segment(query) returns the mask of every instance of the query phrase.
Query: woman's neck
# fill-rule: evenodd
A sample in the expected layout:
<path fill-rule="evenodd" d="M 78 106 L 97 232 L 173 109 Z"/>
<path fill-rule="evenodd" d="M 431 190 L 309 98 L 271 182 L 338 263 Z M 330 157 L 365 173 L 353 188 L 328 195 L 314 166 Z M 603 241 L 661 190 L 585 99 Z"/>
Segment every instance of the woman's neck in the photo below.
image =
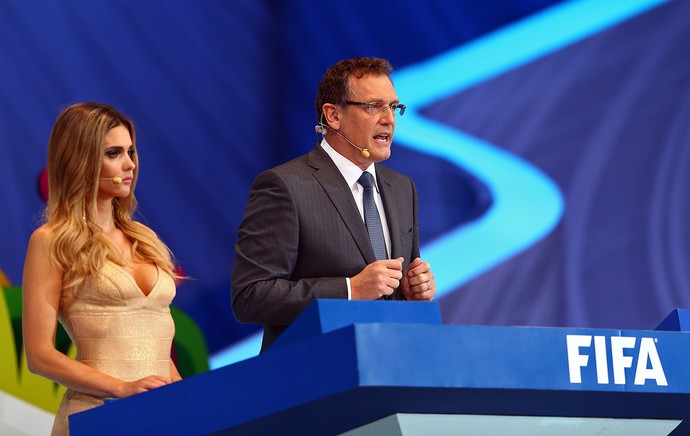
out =
<path fill-rule="evenodd" d="M 113 213 L 113 207 L 112 200 L 107 201 L 103 200 L 97 203 L 96 211 L 95 224 L 102 229 L 103 232 L 107 233 L 111 231 L 116 228 Z"/>

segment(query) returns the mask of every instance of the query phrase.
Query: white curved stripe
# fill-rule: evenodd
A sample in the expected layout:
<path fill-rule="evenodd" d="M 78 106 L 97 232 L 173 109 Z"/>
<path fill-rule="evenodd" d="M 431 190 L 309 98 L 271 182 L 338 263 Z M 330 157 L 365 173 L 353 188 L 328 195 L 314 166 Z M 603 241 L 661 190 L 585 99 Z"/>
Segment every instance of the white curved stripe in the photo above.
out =
<path fill-rule="evenodd" d="M 0 390 L 0 435 L 7 436 L 21 436 L 48 435 L 50 433 L 54 419 L 54 415 L 4 392 Z"/>
<path fill-rule="evenodd" d="M 415 115 L 400 124 L 396 137 L 408 146 L 426 154 L 436 155 L 465 169 L 484 182 L 490 190 L 494 199 L 493 205 L 485 215 L 470 224 L 459 227 L 423 247 L 423 258 L 432 265 L 437 283 L 437 293 L 439 297 L 536 242 L 549 232 L 557 223 L 562 213 L 563 201 L 557 186 L 547 177 L 527 163 L 487 143 Z"/>

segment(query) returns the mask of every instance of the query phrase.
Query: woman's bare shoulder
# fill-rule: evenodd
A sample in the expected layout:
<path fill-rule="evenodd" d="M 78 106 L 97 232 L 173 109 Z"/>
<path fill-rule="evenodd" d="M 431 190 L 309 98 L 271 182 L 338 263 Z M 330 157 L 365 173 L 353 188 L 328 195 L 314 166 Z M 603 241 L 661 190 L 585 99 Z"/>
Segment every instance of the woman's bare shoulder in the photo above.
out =
<path fill-rule="evenodd" d="M 54 236 L 54 231 L 53 227 L 49 224 L 43 224 L 35 230 L 32 233 L 30 237 L 30 242 L 43 243 L 49 243 L 53 240 Z"/>

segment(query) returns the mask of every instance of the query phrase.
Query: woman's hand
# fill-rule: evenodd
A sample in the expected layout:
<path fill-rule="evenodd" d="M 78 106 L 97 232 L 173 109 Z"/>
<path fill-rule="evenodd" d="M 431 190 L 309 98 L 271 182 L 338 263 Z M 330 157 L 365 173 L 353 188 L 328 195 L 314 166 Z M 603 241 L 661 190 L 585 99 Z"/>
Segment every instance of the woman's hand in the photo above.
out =
<path fill-rule="evenodd" d="M 117 398 L 122 398 L 154 389 L 171 383 L 170 379 L 164 377 L 151 375 L 153 376 L 148 376 L 141 379 L 129 382 L 123 382 L 118 394 Z"/>

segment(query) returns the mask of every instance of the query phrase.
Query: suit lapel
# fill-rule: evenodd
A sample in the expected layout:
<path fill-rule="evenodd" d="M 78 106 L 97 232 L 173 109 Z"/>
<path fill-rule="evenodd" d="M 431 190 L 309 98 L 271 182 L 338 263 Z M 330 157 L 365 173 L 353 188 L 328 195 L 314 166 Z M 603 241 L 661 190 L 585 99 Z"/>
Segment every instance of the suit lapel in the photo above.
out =
<path fill-rule="evenodd" d="M 381 195 L 383 206 L 385 210 L 386 218 L 388 225 L 391 242 L 391 259 L 403 256 L 400 252 L 401 241 L 400 241 L 399 222 L 398 200 L 395 196 L 395 191 L 388 176 L 385 167 L 376 165 L 377 180 Z"/>
<path fill-rule="evenodd" d="M 376 260 L 373 250 L 369 241 L 369 237 L 350 189 L 336 166 L 325 151 L 318 144 L 308 155 L 308 161 L 310 166 L 316 170 L 313 174 L 322 187 L 341 217 L 346 227 L 347 227 L 360 251 L 368 264 Z"/>

